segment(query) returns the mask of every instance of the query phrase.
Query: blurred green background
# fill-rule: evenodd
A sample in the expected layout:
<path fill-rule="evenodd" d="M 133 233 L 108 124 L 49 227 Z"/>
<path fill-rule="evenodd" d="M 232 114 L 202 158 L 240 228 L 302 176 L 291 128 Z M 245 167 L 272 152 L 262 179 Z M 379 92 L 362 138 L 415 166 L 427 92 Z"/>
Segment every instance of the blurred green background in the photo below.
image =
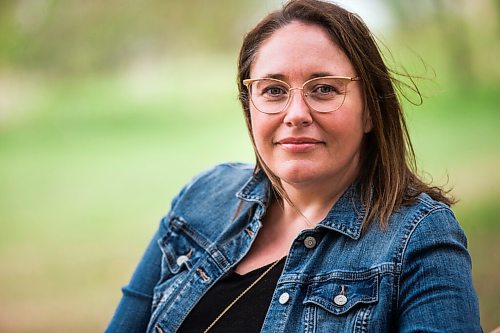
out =
<path fill-rule="evenodd" d="M 164 1 L 112 0 L 108 1 L 8 0 L 0 3 L 0 332 L 102 332 L 120 297 L 120 287 L 125 284 L 161 217 L 168 211 L 170 198 L 196 173 L 222 161 L 254 161 L 237 98 L 235 81 L 237 53 L 243 34 L 265 13 L 279 6 L 280 1 Z M 406 110 L 420 167 L 425 178 L 449 187 L 460 201 L 454 209 L 469 238 L 475 286 L 479 295 L 483 328 L 487 332 L 500 325 L 500 224 L 497 219 L 500 212 L 500 107 L 499 20 L 500 0 L 451 1 L 374 0 L 354 3 L 378 36 L 391 67 L 423 77 L 417 81 L 425 96 L 423 105 L 416 107 L 406 102 Z"/>

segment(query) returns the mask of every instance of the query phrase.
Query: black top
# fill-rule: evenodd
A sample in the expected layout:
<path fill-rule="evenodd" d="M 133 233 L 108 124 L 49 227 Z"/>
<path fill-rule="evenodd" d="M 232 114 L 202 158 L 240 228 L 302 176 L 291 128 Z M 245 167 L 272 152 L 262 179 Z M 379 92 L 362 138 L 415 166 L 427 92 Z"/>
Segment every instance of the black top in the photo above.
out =
<path fill-rule="evenodd" d="M 260 332 L 263 323 L 277 283 L 283 269 L 285 260 L 283 259 L 270 271 L 239 300 L 232 307 L 211 329 L 209 333 L 237 332 L 248 333 Z M 272 265 L 272 264 L 259 268 L 244 275 L 237 274 L 234 270 L 230 270 L 216 283 L 212 286 L 188 315 L 177 332 L 184 333 L 198 333 L 203 332 L 224 309 L 249 286 L 267 269 Z"/>

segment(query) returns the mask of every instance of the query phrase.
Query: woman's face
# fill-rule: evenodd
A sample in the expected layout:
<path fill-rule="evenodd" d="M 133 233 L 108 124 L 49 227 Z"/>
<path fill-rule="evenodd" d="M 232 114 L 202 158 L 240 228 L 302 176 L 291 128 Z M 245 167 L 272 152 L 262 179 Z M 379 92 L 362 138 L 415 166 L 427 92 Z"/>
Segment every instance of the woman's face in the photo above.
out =
<path fill-rule="evenodd" d="M 272 172 L 281 179 L 283 186 L 337 186 L 351 183 L 357 175 L 360 158 L 360 150 L 364 134 L 370 131 L 372 126 L 368 113 L 364 109 L 363 97 L 359 81 L 353 81 L 347 85 L 345 102 L 338 110 L 328 113 L 320 113 L 310 109 L 298 90 L 291 91 L 292 97 L 288 107 L 278 114 L 266 114 L 259 111 L 250 103 L 250 110 L 252 133 L 259 155 Z M 250 78 L 258 78 L 269 77 L 278 78 L 286 82 L 292 87 L 301 87 L 305 81 L 318 76 L 343 76 L 356 77 L 357 74 L 348 58 L 332 40 L 324 29 L 317 25 L 292 22 L 274 33 L 260 45 L 251 68 Z"/>

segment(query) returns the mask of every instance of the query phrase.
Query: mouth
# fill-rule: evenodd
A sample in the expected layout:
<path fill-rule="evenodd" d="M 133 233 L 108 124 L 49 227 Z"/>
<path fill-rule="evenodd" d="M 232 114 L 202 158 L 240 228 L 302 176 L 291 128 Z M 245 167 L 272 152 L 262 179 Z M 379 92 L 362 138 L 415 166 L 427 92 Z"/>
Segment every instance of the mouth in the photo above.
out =
<path fill-rule="evenodd" d="M 275 145 L 278 145 L 284 149 L 291 152 L 307 152 L 312 150 L 316 148 L 320 145 L 324 144 L 324 142 L 313 138 L 305 137 L 289 137 L 276 141 Z"/>
<path fill-rule="evenodd" d="M 321 141 L 313 138 L 303 137 L 288 137 L 290 138 L 285 138 L 277 141 L 277 144 L 318 144 L 323 142 Z"/>

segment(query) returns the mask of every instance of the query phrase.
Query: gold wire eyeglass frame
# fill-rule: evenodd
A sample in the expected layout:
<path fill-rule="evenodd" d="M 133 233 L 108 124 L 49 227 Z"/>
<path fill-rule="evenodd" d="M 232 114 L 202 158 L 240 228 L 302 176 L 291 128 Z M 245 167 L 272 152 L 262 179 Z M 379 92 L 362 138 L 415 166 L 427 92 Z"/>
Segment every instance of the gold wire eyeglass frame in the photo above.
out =
<path fill-rule="evenodd" d="M 289 105 L 292 96 L 291 91 L 294 90 L 300 90 L 303 98 L 308 107 L 317 112 L 324 113 L 332 112 L 337 110 L 343 105 L 345 100 L 346 94 L 343 94 L 342 100 L 338 107 L 331 110 L 323 111 L 317 109 L 311 106 L 308 100 L 308 94 L 304 92 L 304 87 L 312 82 L 327 79 L 334 79 L 338 80 L 345 81 L 345 88 L 351 81 L 359 81 L 361 77 L 335 76 L 323 76 L 321 77 L 316 77 L 306 81 L 302 85 L 302 87 L 292 87 L 287 83 L 281 80 L 273 78 L 264 78 L 246 79 L 242 81 L 246 87 L 249 93 L 251 102 L 254 107 L 259 111 L 263 113 L 270 114 L 275 114 L 280 113 L 286 109 Z M 263 80 L 274 81 L 287 87 L 287 100 L 283 107 L 278 111 L 274 111 L 270 112 L 259 109 L 255 104 L 252 97 L 252 92 L 251 87 L 252 83 Z"/>

